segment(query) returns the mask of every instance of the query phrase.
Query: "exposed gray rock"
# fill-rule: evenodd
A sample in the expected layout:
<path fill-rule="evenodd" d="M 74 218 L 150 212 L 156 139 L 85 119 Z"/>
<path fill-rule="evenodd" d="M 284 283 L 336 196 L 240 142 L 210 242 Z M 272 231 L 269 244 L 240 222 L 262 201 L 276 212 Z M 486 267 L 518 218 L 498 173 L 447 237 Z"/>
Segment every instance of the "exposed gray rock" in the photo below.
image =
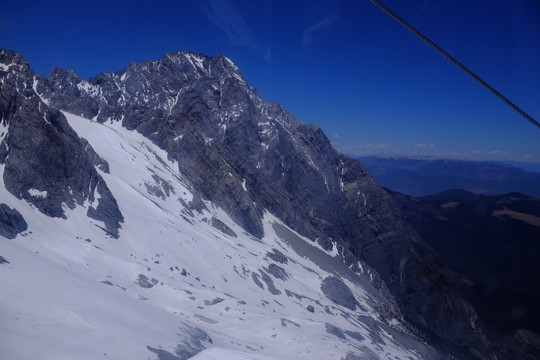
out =
<path fill-rule="evenodd" d="M 182 329 L 182 337 L 184 338 L 176 347 L 174 354 L 165 350 L 148 346 L 147 347 L 148 350 L 158 355 L 158 360 L 186 360 L 194 356 L 205 349 L 205 343 L 212 344 L 212 340 L 208 334 L 199 328 L 186 327 Z"/>
<path fill-rule="evenodd" d="M 13 239 L 20 233 L 26 230 L 28 226 L 25 220 L 21 214 L 15 209 L 10 208 L 10 207 L 3 203 L 0 203 L 0 235 L 4 237 L 9 239 Z"/>
<path fill-rule="evenodd" d="M 152 352 L 156 354 L 157 354 L 158 358 L 156 359 L 161 360 L 183 360 L 183 359 L 170 352 L 165 351 L 165 350 L 155 348 L 148 346 L 147 345 L 147 349 Z"/>
<path fill-rule="evenodd" d="M 271 275 L 278 279 L 285 280 L 287 280 L 288 276 L 289 276 L 285 269 L 275 264 L 270 264 L 268 268 L 264 269 Z"/>
<path fill-rule="evenodd" d="M 272 279 L 269 275 L 262 270 L 258 270 L 261 274 L 262 280 L 266 283 L 268 291 L 273 295 L 277 295 L 281 294 L 281 291 L 276 288 Z"/>
<path fill-rule="evenodd" d="M 360 347 L 362 348 L 358 349 L 362 351 L 362 355 L 357 355 L 353 353 L 349 353 L 343 358 L 340 360 L 379 360 L 380 358 L 378 355 L 366 347 Z"/>
<path fill-rule="evenodd" d="M 283 264 L 287 264 L 288 262 L 288 258 L 278 250 L 276 249 L 272 249 L 272 252 L 267 252 L 266 255 L 271 259 L 279 263 Z"/>
<path fill-rule="evenodd" d="M 343 332 L 348 336 L 358 341 L 363 341 L 364 339 L 364 338 L 359 332 L 349 331 L 347 330 Z"/>
<path fill-rule="evenodd" d="M 204 301 L 205 305 L 210 306 L 215 305 L 224 301 L 225 299 L 218 297 L 217 297 L 212 300 L 206 300 Z"/>
<path fill-rule="evenodd" d="M 286 327 L 290 324 L 296 327 L 301 327 L 301 326 L 293 321 L 290 320 L 285 318 L 281 318 L 280 321 L 281 321 L 281 325 L 282 327 Z"/>
<path fill-rule="evenodd" d="M 9 129 L 0 146 L 0 164 L 5 164 L 4 177 L 5 188 L 19 199 L 24 199 L 35 206 L 44 214 L 54 217 L 65 217 L 62 203 L 71 208 L 83 204 L 86 200 L 98 202 L 96 207 L 89 208 L 88 215 L 97 220 L 104 222 L 106 231 L 112 236 L 118 237 L 118 230 L 123 219 L 116 202 L 104 181 L 96 171 L 95 166 L 106 172 L 109 166 L 94 152 L 86 141 L 79 138 L 69 125 L 61 112 L 43 102 L 33 86 L 36 76 L 30 69 L 27 63 L 19 54 L 0 49 L 0 63 L 9 64 L 9 71 L 0 71 L 2 82 L 2 90 L 0 94 L 0 113 L 3 124 Z M 93 197 L 95 193 L 99 193 L 99 201 Z"/>
<path fill-rule="evenodd" d="M 165 200 L 165 195 L 159 186 L 154 185 L 146 183 L 145 182 L 145 186 L 148 194 L 161 198 L 163 200 Z"/>
<path fill-rule="evenodd" d="M 346 340 L 346 337 L 343 331 L 339 328 L 335 326 L 328 323 L 325 324 L 326 329 L 326 333 L 327 332 L 335 336 L 344 340 Z"/>
<path fill-rule="evenodd" d="M 164 191 L 166 197 L 170 197 L 171 195 L 175 193 L 174 188 L 169 182 L 159 176 L 153 173 L 152 177 L 156 183 Z M 156 154 L 156 158 L 160 159 L 158 158 Z"/>
<path fill-rule="evenodd" d="M 111 193 L 104 181 L 100 181 L 96 187 L 101 196 L 98 201 L 98 205 L 95 209 L 93 206 L 89 206 L 87 212 L 87 216 L 96 220 L 104 222 L 106 228 L 106 232 L 117 239 L 119 235 L 120 222 L 123 222 L 123 217 L 118 207 L 116 200 Z M 92 203 L 95 199 L 93 193 L 90 192 L 89 199 Z"/>
<path fill-rule="evenodd" d="M 143 288 L 151 288 L 159 282 L 158 280 L 154 278 L 150 279 L 146 276 L 143 274 L 139 274 L 136 282 L 137 284 L 138 285 Z"/>
<path fill-rule="evenodd" d="M 100 157 L 90 145 L 87 141 L 87 140 L 83 138 L 79 138 L 83 146 L 85 151 L 87 152 L 89 159 L 94 166 L 105 173 L 110 173 L 109 165 L 107 161 Z"/>
<path fill-rule="evenodd" d="M 220 220 L 212 216 L 211 223 L 212 226 L 225 234 L 235 238 L 237 237 L 237 234 L 224 223 Z"/>
<path fill-rule="evenodd" d="M 254 283 L 262 289 L 264 289 L 264 285 L 260 282 L 259 278 L 260 278 L 259 274 L 252 272 L 251 276 Z"/>
<path fill-rule="evenodd" d="M 200 197 L 196 194 L 194 194 L 193 199 L 189 202 L 188 206 L 190 209 L 195 211 L 199 213 L 200 215 L 205 210 L 207 210 L 207 208 L 205 204 Z"/>
<path fill-rule="evenodd" d="M 357 302 L 352 292 L 341 280 L 336 277 L 328 277 L 323 280 L 321 285 L 321 289 L 325 296 L 329 298 L 333 302 L 354 311 L 356 308 Z"/>
<path fill-rule="evenodd" d="M 174 189 L 172 185 L 167 181 L 155 174 L 153 174 L 152 177 L 156 183 L 150 184 L 152 183 L 146 183 L 144 184 L 149 194 L 160 198 L 164 200 L 172 194 L 170 193 L 174 193 Z M 183 200 L 179 199 L 180 200 L 183 202 Z"/>
<path fill-rule="evenodd" d="M 5 257 L 0 256 L 0 264 L 9 264 L 10 262 L 4 258 Z"/>

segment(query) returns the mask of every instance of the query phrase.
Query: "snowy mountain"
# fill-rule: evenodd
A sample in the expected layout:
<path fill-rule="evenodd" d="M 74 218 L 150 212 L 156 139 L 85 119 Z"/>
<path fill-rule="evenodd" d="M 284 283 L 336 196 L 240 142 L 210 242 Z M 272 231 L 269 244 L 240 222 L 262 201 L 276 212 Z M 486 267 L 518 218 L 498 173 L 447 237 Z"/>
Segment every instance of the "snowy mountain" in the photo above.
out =
<path fill-rule="evenodd" d="M 502 354 L 497 336 L 486 327 L 466 298 L 471 283 L 446 268 L 403 219 L 391 196 L 376 184 L 359 162 L 335 151 L 319 127 L 302 124 L 279 105 L 264 102 L 231 61 L 222 55 L 210 57 L 188 52 L 165 54 L 161 60 L 135 63 L 116 73 L 103 73 L 84 82 L 72 71 L 54 68 L 48 78 L 35 75 L 19 53 L 0 50 L 0 224 L 1 338 L 2 353 L 6 358 L 223 359 L 401 359 L 484 358 Z"/>

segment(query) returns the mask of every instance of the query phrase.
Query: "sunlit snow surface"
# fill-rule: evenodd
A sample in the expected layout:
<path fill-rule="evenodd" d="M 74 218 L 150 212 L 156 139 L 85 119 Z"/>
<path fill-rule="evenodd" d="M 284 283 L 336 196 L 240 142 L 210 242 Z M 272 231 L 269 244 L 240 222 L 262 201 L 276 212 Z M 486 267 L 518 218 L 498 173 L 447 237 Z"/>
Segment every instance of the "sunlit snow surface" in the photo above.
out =
<path fill-rule="evenodd" d="M 12 241 L 0 237 L 0 255 L 10 263 L 0 264 L 0 354 L 3 359 L 193 359 L 201 360 L 226 359 L 343 359 L 350 353 L 361 357 L 388 359 L 421 358 L 417 351 L 407 350 L 395 337 L 397 330 L 381 323 L 374 308 L 376 303 L 362 286 L 344 277 L 343 282 L 351 288 L 359 305 L 355 312 L 334 303 L 320 291 L 323 278 L 335 275 L 332 265 L 317 266 L 305 252 L 311 247 L 318 257 L 332 257 L 284 228 L 280 221 L 267 212 L 265 219 L 265 237 L 260 241 L 248 235 L 221 210 L 206 202 L 209 211 L 197 212 L 187 206 L 193 197 L 189 184 L 179 173 L 177 164 L 167 159 L 167 154 L 137 132 L 128 131 L 117 122 L 101 124 L 66 113 L 69 122 L 79 135 L 87 139 L 97 153 L 109 163 L 110 175 L 99 171 L 114 196 L 125 219 L 118 239 L 111 238 L 100 228 L 103 224 L 87 217 L 85 207 L 65 208 L 67 219 L 49 218 L 27 203 L 13 196 L 0 184 L 0 200 L 18 210 L 28 222 L 28 230 Z M 214 216 L 235 232 L 237 237 L 226 235 L 210 225 Z M 285 276 L 278 278 L 269 271 L 271 263 L 283 269 Z M 276 262 L 270 255 L 275 249 L 287 257 L 286 262 Z M 302 240 L 303 254 L 297 254 L 299 244 L 291 244 Z M 282 238 L 284 232 L 294 235 L 292 240 Z M 4 176 L 0 165 L 0 182 Z M 394 318 L 394 328 L 400 325 Z"/>

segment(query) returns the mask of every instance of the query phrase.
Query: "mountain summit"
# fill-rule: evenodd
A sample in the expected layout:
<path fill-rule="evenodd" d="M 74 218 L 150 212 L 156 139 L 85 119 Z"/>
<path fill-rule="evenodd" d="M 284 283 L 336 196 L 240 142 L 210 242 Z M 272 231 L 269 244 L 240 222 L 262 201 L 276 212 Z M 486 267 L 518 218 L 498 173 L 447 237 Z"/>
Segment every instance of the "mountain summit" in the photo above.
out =
<path fill-rule="evenodd" d="M 360 358 L 487 358 L 506 353 L 519 339 L 501 346 L 497 337 L 483 323 L 467 299 L 471 284 L 445 267 L 401 215 L 392 197 L 375 183 L 360 162 L 335 151 L 319 127 L 302 124 L 278 104 L 265 102 L 230 60 L 221 54 L 211 57 L 189 52 L 168 53 L 157 61 L 133 62 L 125 69 L 83 80 L 72 71 L 54 68 L 47 78 L 35 75 L 20 54 L 0 50 L 0 167 L 2 175 L 0 225 L 18 237 L 0 242 L 2 281 L 6 289 L 0 296 L 10 315 L 3 329 L 2 346 L 14 358 L 46 353 L 53 359 L 83 348 L 88 359 L 103 355 L 119 358 L 197 359 L 226 358 L 249 359 Z M 56 279 L 49 289 L 43 285 L 47 278 Z M 23 293 L 26 301 L 16 300 Z"/>

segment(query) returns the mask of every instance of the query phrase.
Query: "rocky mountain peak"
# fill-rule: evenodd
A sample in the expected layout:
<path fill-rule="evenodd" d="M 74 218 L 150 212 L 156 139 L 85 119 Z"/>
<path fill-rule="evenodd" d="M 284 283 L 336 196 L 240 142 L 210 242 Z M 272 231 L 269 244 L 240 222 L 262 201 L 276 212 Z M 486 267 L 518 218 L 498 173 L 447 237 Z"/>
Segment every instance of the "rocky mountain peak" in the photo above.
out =
<path fill-rule="evenodd" d="M 4 182 L 11 193 L 28 201 L 50 216 L 63 216 L 63 204 L 72 207 L 90 203 L 87 216 L 104 223 L 103 228 L 112 235 L 122 238 L 121 224 L 123 217 L 102 175 L 107 166 L 83 139 L 79 138 L 66 121 L 62 112 L 82 116 L 73 121 L 90 121 L 137 136 L 141 136 L 164 153 L 165 158 L 156 156 L 155 162 L 174 162 L 175 179 L 182 179 L 194 196 L 186 211 L 202 211 L 211 204 L 222 211 L 253 240 L 262 239 L 269 230 L 263 220 L 269 213 L 297 233 L 314 241 L 318 247 L 334 255 L 340 265 L 332 262 L 332 273 L 342 268 L 369 275 L 371 280 L 388 301 L 380 311 L 386 315 L 405 318 L 434 339 L 453 348 L 463 346 L 484 354 L 491 354 L 490 341 L 480 320 L 470 325 L 476 314 L 464 297 L 469 285 L 439 262 L 433 252 L 403 219 L 392 197 L 375 183 L 361 163 L 337 152 L 319 127 L 303 124 L 278 104 L 264 102 L 255 89 L 243 79 L 239 70 L 231 61 L 221 54 L 211 57 L 189 52 L 173 52 L 155 61 L 133 62 L 121 71 L 101 73 L 85 81 L 72 72 L 55 68 L 48 78 L 35 78 L 33 74 L 20 74 L 26 89 L 33 97 L 25 103 L 3 87 L 0 111 L 13 124 L 0 146 L 4 146 Z M 169 186 L 154 172 L 156 185 L 147 185 L 148 197 L 158 194 L 165 199 L 169 197 Z M 327 288 L 337 290 L 341 300 L 343 286 L 331 281 Z M 217 221 L 210 221 L 229 234 L 237 234 Z M 357 309 L 350 301 L 344 301 L 350 309 Z M 285 231 L 287 237 L 298 236 Z"/>
<path fill-rule="evenodd" d="M 24 72 L 29 71 L 30 69 L 29 65 L 22 55 L 12 50 L 0 49 L 0 70 L 6 72 L 17 69 L 17 71 Z"/>
<path fill-rule="evenodd" d="M 194 53 L 190 51 L 178 51 L 170 53 L 165 53 L 162 58 L 157 61 L 163 64 L 170 62 L 179 66 L 188 65 L 192 67 L 197 72 L 209 76 L 217 76 L 222 78 L 227 77 L 233 77 L 240 81 L 245 82 L 238 67 L 228 58 L 224 55 L 220 53 L 212 57 L 202 54 Z"/>

